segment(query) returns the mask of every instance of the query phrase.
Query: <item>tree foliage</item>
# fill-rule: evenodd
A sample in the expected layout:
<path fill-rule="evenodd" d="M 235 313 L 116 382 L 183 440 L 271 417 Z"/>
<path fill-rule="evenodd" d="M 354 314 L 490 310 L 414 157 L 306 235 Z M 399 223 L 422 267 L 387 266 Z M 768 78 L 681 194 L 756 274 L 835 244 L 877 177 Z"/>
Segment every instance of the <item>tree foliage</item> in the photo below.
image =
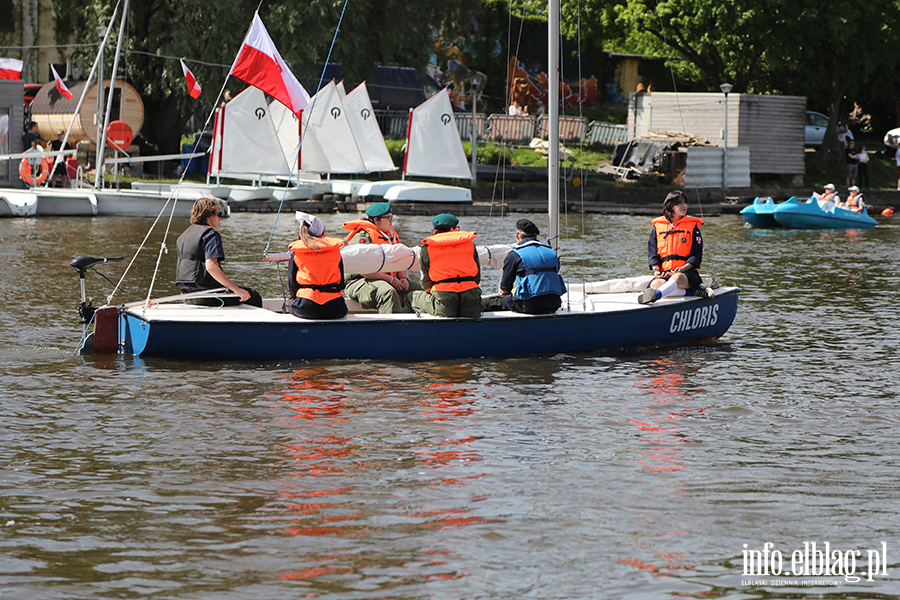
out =
<path fill-rule="evenodd" d="M 341 63 L 341 73 L 350 88 L 372 72 L 372 67 L 379 64 L 425 65 L 442 30 L 455 23 L 465 23 L 479 6 L 478 0 L 449 0 L 438 7 L 427 0 L 384 0 L 378 3 L 346 3 L 326 0 L 313 0 L 302 3 L 274 0 L 263 5 L 245 0 L 217 0 L 212 7 L 208 1 L 131 0 L 120 71 L 141 94 L 145 108 L 145 123 L 141 135 L 162 153 L 177 151 L 183 129 L 193 112 L 204 121 L 225 84 L 235 93 L 245 86 L 236 80 L 224 82 L 258 6 L 260 16 L 283 57 L 310 93 L 315 93 L 324 62 L 331 50 L 330 63 Z M 97 43 L 96 26 L 107 24 L 115 4 L 112 0 L 52 0 L 57 21 L 72 29 L 82 43 Z M 183 58 L 203 87 L 203 93 L 197 101 L 189 99 L 178 59 Z M 77 58 L 87 70 L 95 57 L 85 54 Z M 112 51 L 105 58 L 107 75 L 112 63 Z"/>

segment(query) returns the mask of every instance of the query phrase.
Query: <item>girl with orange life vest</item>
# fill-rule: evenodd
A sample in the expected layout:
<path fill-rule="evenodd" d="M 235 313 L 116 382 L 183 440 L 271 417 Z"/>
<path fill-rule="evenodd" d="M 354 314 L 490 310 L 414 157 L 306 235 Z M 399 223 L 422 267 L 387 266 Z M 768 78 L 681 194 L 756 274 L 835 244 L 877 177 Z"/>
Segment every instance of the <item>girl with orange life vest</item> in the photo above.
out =
<path fill-rule="evenodd" d="M 291 313 L 298 317 L 312 319 L 338 319 L 347 315 L 347 306 L 343 299 L 344 279 L 343 265 L 340 249 L 344 244 L 343 240 L 324 236 L 324 225 L 320 218 L 298 211 L 294 214 L 301 224 L 298 239 L 288 246 L 293 253 L 290 269 L 290 288 L 294 298 L 290 306 Z"/>
<path fill-rule="evenodd" d="M 379 313 L 386 314 L 403 312 L 403 300 L 410 291 L 422 289 L 418 282 L 410 281 L 408 271 L 387 273 L 381 272 L 354 275 L 348 280 L 345 291 L 346 296 L 356 301 L 364 308 L 376 308 Z M 366 210 L 366 219 L 358 219 L 344 223 L 343 228 L 350 232 L 347 237 L 347 243 L 398 244 L 399 240 L 393 228 L 393 217 L 391 205 L 385 202 L 371 204 Z"/>
<path fill-rule="evenodd" d="M 845 208 L 856 213 L 862 212 L 865 205 L 864 198 L 857 186 L 853 186 L 849 188 L 850 195 L 847 200 Z"/>
<path fill-rule="evenodd" d="M 712 290 L 703 286 L 698 269 L 702 261 L 702 239 L 699 227 L 704 223 L 701 219 L 687 215 L 687 198 L 683 192 L 676 190 L 668 194 L 664 202 L 663 215 L 652 220 L 653 227 L 648 244 L 648 262 L 655 276 L 650 288 L 643 291 L 637 300 L 643 304 L 652 303 L 679 290 L 693 290 L 694 295 L 705 297 L 712 297 Z"/>
<path fill-rule="evenodd" d="M 442 317 L 480 318 L 482 310 L 480 283 L 480 266 L 474 240 L 476 234 L 458 229 L 458 218 L 450 214 L 441 214 L 433 218 L 433 234 L 423 241 L 419 256 L 424 291 L 414 291 L 407 296 L 406 302 L 410 309 L 418 313 L 425 313 Z"/>

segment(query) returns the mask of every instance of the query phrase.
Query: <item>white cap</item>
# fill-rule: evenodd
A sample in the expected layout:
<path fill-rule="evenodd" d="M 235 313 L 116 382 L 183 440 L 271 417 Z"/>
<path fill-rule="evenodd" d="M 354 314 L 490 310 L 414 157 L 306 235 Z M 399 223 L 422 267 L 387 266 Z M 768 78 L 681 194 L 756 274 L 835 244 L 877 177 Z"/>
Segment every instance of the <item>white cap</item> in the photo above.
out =
<path fill-rule="evenodd" d="M 829 183 L 824 186 L 824 189 L 828 189 L 835 190 L 835 186 L 833 184 Z"/>
<path fill-rule="evenodd" d="M 858 187 L 857 186 L 853 186 L 848 188 L 848 191 L 853 191 L 858 192 L 860 191 Z"/>
<path fill-rule="evenodd" d="M 310 233 L 315 237 L 320 237 L 324 232 L 324 223 L 317 217 L 313 216 L 301 211 L 295 211 L 295 218 L 301 225 L 306 224 L 309 228 Z"/>

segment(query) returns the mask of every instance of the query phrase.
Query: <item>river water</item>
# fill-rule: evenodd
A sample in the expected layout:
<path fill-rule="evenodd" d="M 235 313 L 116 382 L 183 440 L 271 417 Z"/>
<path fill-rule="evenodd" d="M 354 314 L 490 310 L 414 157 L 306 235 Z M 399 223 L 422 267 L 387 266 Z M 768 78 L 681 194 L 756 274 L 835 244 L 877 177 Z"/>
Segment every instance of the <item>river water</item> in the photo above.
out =
<path fill-rule="evenodd" d="M 152 223 L 151 219 L 0 219 L 0 597 L 18 600 L 124 598 L 182 599 L 407 598 L 896 598 L 900 591 L 898 467 L 897 274 L 900 219 L 884 219 L 871 231 L 771 231 L 747 229 L 739 216 L 707 218 L 704 270 L 742 288 L 737 320 L 717 345 L 607 353 L 446 362 L 211 363 L 72 354 L 81 336 L 75 309 L 79 294 L 77 274 L 67 263 L 76 255 L 132 256 Z M 564 217 L 565 271 L 572 282 L 644 274 L 649 218 L 593 215 Z M 222 223 L 230 277 L 269 296 L 281 294 L 276 270 L 259 259 L 272 232 L 272 250 L 281 251 L 294 235 L 293 218 L 241 213 Z M 131 301 L 145 295 L 164 238 L 155 231 L 113 301 Z M 463 218 L 483 243 L 508 243 L 516 216 Z M 175 238 L 187 223 L 176 220 L 155 283 L 155 295 L 173 293 Z M 412 243 L 428 234 L 429 219 L 397 216 L 400 238 Z M 109 294 L 113 286 L 89 272 L 88 291 L 97 300 Z M 116 283 L 126 262 L 97 267 Z M 327 231 L 335 232 L 347 216 L 326 216 Z M 484 289 L 494 289 L 499 274 L 486 271 Z M 378 339 L 347 339 L 348 344 L 378 344 Z M 547 215 L 532 215 L 543 231 Z"/>

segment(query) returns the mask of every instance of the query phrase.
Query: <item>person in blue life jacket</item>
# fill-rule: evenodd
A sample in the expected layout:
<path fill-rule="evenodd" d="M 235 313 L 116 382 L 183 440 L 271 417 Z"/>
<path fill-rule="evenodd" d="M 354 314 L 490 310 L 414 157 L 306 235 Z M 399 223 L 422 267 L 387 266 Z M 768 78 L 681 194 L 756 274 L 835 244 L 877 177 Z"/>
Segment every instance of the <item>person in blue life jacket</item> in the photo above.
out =
<path fill-rule="evenodd" d="M 219 199 L 205 196 L 198 199 L 193 205 L 190 218 L 191 224 L 177 240 L 176 284 L 183 293 L 189 293 L 226 287 L 224 294 L 233 294 L 237 296 L 210 297 L 187 299 L 187 303 L 205 306 L 227 306 L 242 303 L 262 308 L 262 299 L 259 293 L 249 288 L 239 287 L 228 278 L 220 264 L 225 258 L 221 234 L 216 230 L 222 217 Z"/>
<path fill-rule="evenodd" d="M 538 240 L 539 228 L 529 219 L 520 219 L 516 224 L 516 243 L 505 257 L 500 282 L 500 294 L 483 297 L 483 311 L 508 310 L 528 314 L 552 314 L 561 307 L 561 295 L 567 291 L 563 278 L 559 274 L 559 260 L 555 251 L 547 244 Z"/>

